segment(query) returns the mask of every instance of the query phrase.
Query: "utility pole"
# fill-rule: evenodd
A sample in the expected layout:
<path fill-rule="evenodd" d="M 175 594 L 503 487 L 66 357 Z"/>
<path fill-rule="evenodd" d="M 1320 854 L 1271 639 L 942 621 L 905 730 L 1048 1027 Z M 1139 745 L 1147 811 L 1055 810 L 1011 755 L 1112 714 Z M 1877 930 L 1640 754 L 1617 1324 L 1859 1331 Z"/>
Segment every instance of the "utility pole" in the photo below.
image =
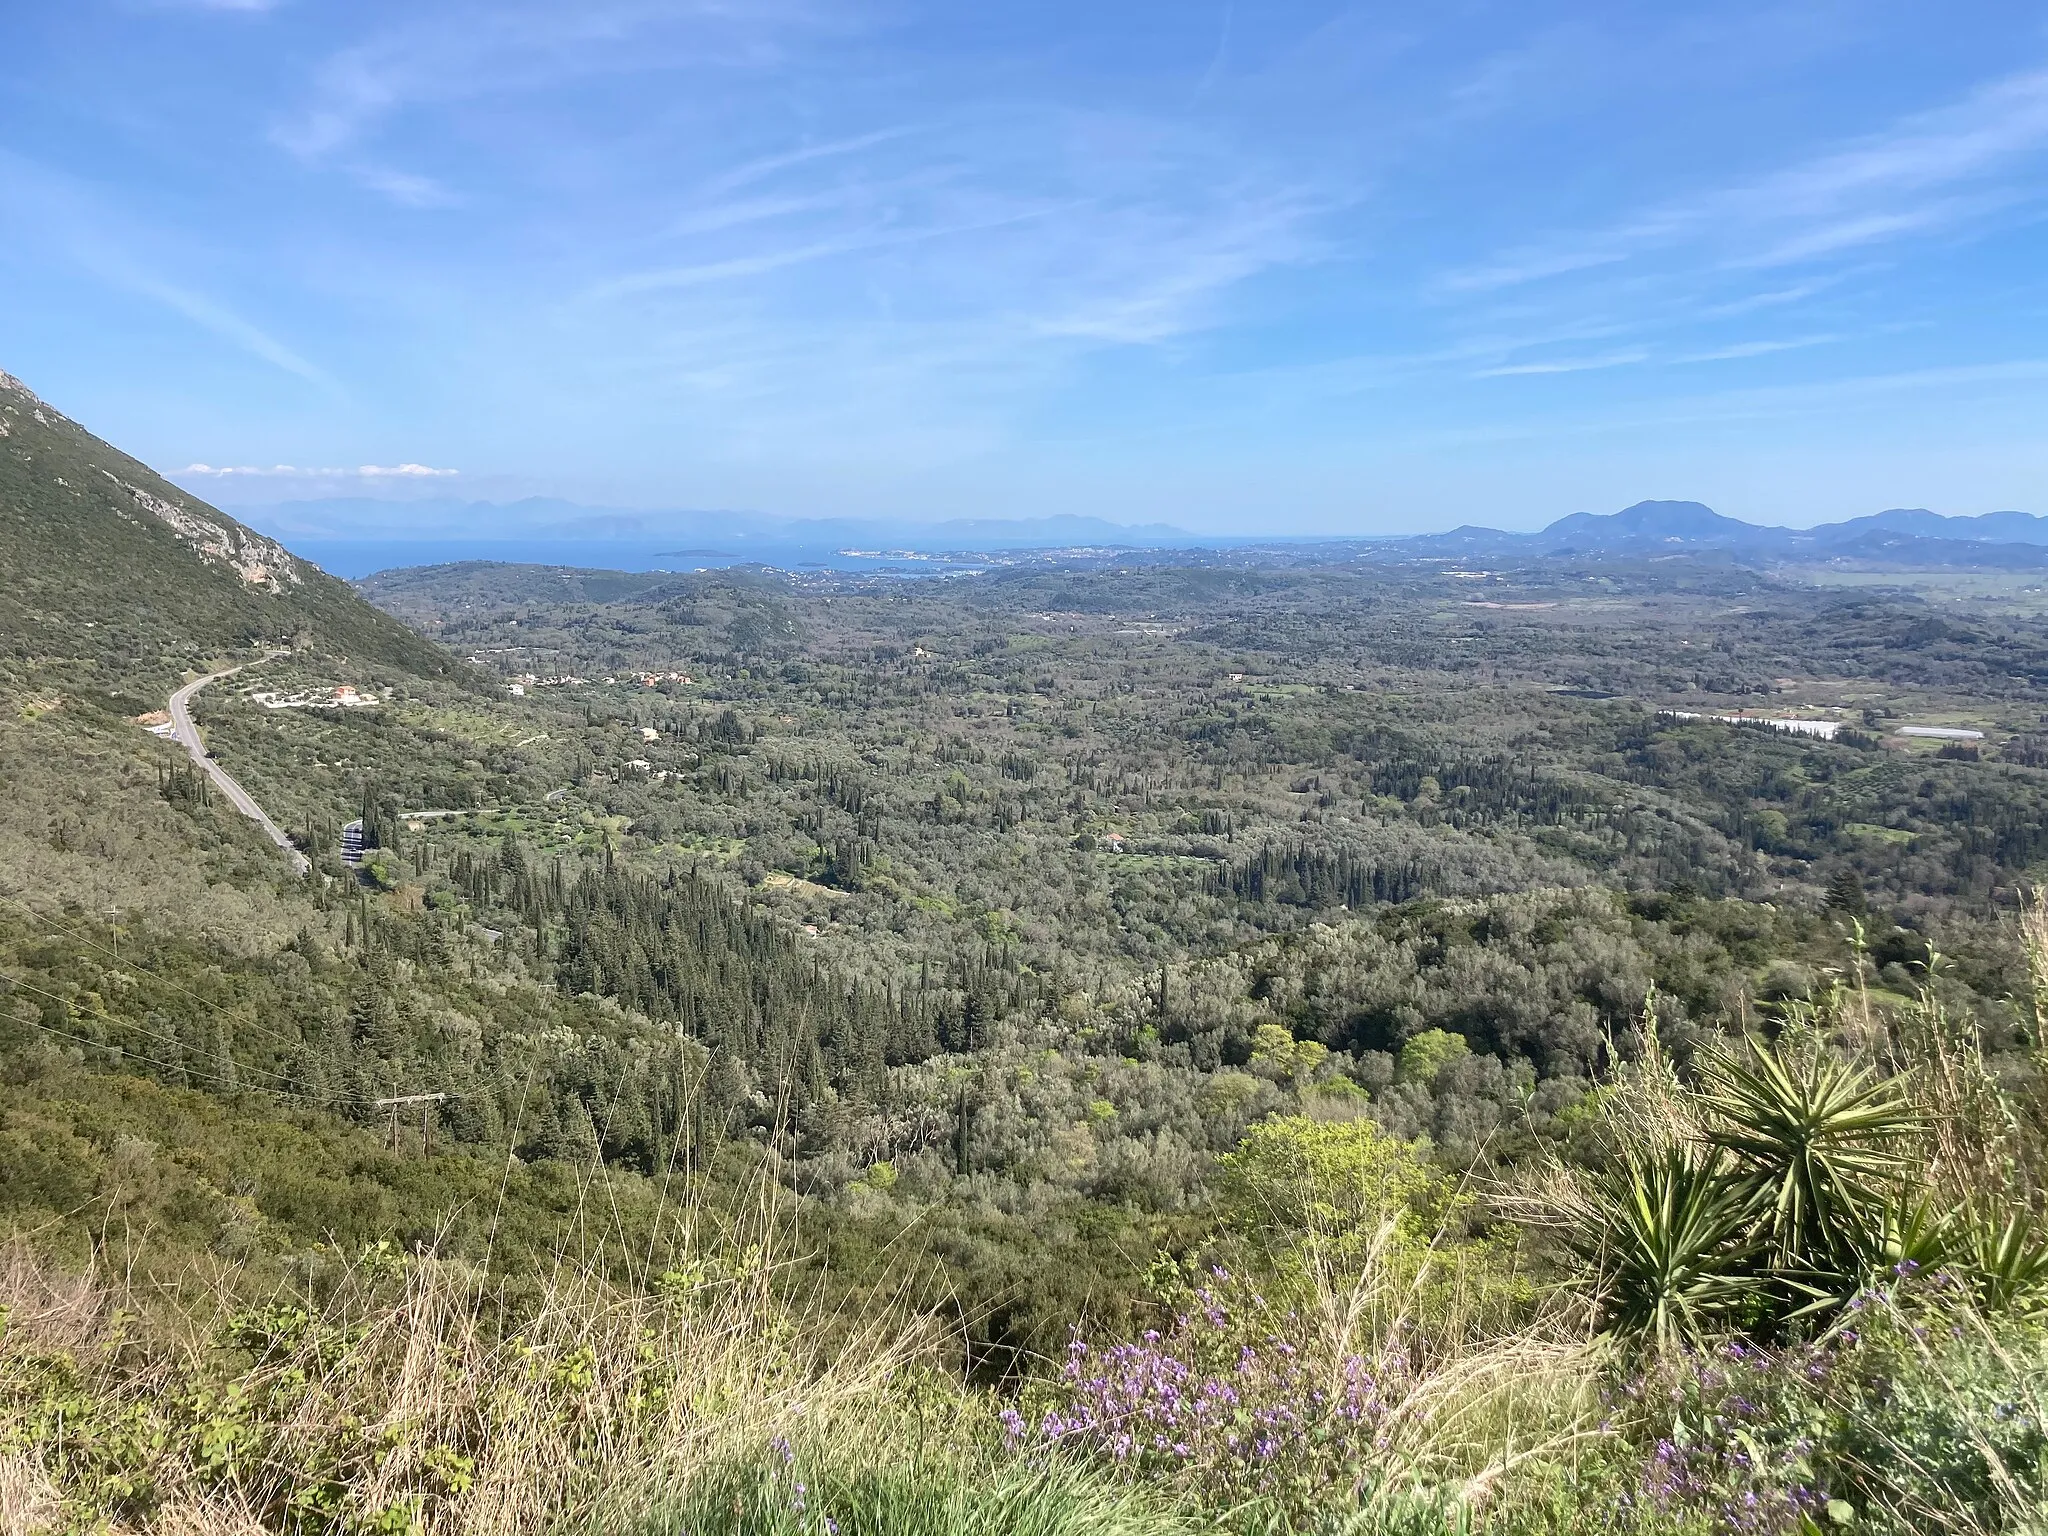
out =
<path fill-rule="evenodd" d="M 110 919 L 109 923 L 111 944 L 116 961 L 118 962 L 118 917 L 122 908 L 116 905 L 103 910 Z"/>
<path fill-rule="evenodd" d="M 431 1118 L 432 1106 L 448 1099 L 450 1095 L 445 1092 L 388 1097 L 372 1100 L 372 1107 L 388 1108 L 391 1112 L 390 1148 L 395 1153 L 399 1147 L 399 1110 L 419 1105 L 422 1119 L 423 1146 L 425 1155 L 431 1156 Z"/>

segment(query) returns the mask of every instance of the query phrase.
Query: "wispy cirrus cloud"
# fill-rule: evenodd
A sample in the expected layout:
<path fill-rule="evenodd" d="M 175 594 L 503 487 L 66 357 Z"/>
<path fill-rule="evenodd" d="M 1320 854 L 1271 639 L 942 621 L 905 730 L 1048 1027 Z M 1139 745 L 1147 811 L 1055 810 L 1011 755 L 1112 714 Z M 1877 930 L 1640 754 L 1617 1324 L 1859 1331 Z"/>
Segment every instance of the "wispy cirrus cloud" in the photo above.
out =
<path fill-rule="evenodd" d="M 670 221 L 663 232 L 670 237 L 705 235 L 766 224 L 849 205 L 853 195 L 843 188 L 792 195 L 733 199 L 692 206 Z"/>
<path fill-rule="evenodd" d="M 1842 339 L 1834 335 L 1825 334 L 1775 339 L 1762 339 L 1736 343 L 1668 359 L 1675 364 L 1689 364 L 1747 359 L 1833 343 Z"/>
<path fill-rule="evenodd" d="M 578 298 L 587 301 L 625 298 L 669 290 L 680 290 L 758 276 L 839 256 L 901 242 L 901 237 L 895 240 L 876 238 L 831 239 L 777 249 L 761 250 L 719 260 L 626 273 L 605 280 L 584 291 Z"/>
<path fill-rule="evenodd" d="M 2048 148 L 2048 68 L 2033 68 L 1990 81 L 1948 105 L 1906 116 L 1883 131 L 1762 176 L 1684 200 L 1661 204 L 1605 229 L 1512 251 L 1493 261 L 1450 271 L 1438 283 L 1447 294 L 1511 288 L 1680 251 L 1703 263 L 1763 268 L 1797 265 L 1915 236 L 1939 234 L 2042 199 L 2045 187 L 2030 169 Z"/>
<path fill-rule="evenodd" d="M 694 185 L 666 213 L 645 246 L 688 258 L 636 265 L 582 286 L 570 306 L 572 321 L 668 354 L 672 378 L 731 402 L 754 401 L 760 420 L 791 423 L 887 412 L 918 423 L 916 453 L 938 440 L 985 442 L 985 408 L 1038 395 L 1056 373 L 1095 351 L 1161 344 L 1219 324 L 1235 291 L 1262 274 L 1319 259 L 1328 248 L 1318 225 L 1343 197 L 1173 121 L 1135 114 L 1080 114 L 1051 103 L 955 106 L 910 128 L 897 125 L 756 154 Z"/>
<path fill-rule="evenodd" d="M 1432 442 L 1446 447 L 1578 435 L 1616 435 L 1661 428 L 1782 420 L 1792 416 L 1815 417 L 1870 408 L 1891 397 L 1995 395 L 2013 386 L 2048 385 L 2048 358 L 2036 357 L 1983 363 L 1849 375 L 1803 383 L 1752 385 L 1684 396 L 1624 411 L 1596 409 L 1570 415 L 1550 414 L 1539 420 L 1462 424 L 1432 433 Z"/>
<path fill-rule="evenodd" d="M 104 198 L 85 182 L 0 149 L 0 210 L 14 215 L 24 235 L 61 252 L 74 269 L 87 273 L 108 287 L 140 297 L 169 310 L 235 348 L 338 398 L 345 393 L 337 378 L 272 333 L 186 279 L 163 269 L 177 243 L 108 206 Z M 155 264 L 144 260 L 146 252 L 158 255 Z"/>
<path fill-rule="evenodd" d="M 1258 195 L 1244 191 L 1195 216 L 1146 208 L 1092 210 L 1102 239 L 1089 238 L 1099 253 L 1095 264 L 1076 263 L 1070 289 L 1059 293 L 1033 324 L 1039 334 L 1130 346 L 1161 342 L 1215 323 L 1217 306 L 1232 289 L 1262 273 L 1315 260 L 1327 249 L 1313 227 L 1320 208 L 1315 198 L 1298 194 Z"/>
<path fill-rule="evenodd" d="M 757 276 L 838 257 L 1000 229 L 1048 216 L 1050 210 L 1029 209 L 968 223 L 870 231 L 785 248 L 760 250 L 729 259 L 624 274 L 591 287 L 580 297 L 586 300 L 616 299 L 668 290 L 677 290 Z"/>
<path fill-rule="evenodd" d="M 1489 8 L 1485 27 L 1455 15 L 1157 0 L 1051 14 L 896 0 L 367 0 L 143 29 L 192 49 L 183 69 L 97 74 L 88 27 L 64 60 L 102 121 L 164 133 L 163 154 L 110 157 L 87 137 L 61 149 L 107 197 L 88 262 L 27 213 L 73 331 L 146 325 L 245 394 L 251 429 L 224 436 L 202 410 L 158 415 L 203 435 L 151 451 L 192 468 L 194 488 L 248 498 L 453 495 L 432 465 L 465 464 L 464 487 L 516 473 L 576 495 L 707 495 L 750 504 L 1031 494 L 1064 474 L 1061 494 L 1109 496 L 1106 475 L 1154 496 L 1241 456 L 1258 507 L 1317 477 L 1337 505 L 1434 426 L 1628 417 L 1683 400 L 1708 414 L 1752 408 L 1709 387 L 1853 377 L 2037 351 L 2044 105 L 2041 32 L 2011 19 L 1970 34 L 1887 6 L 1843 28 L 1839 0 L 1726 0 L 1669 8 Z M 300 379 L 333 392 L 343 358 L 353 394 L 310 437 Z M 2031 399 L 2036 383 L 2016 374 L 1951 387 Z M 145 84 L 200 79 L 207 110 Z M 1897 416 L 1928 414 L 1901 385 Z M 385 463 L 396 442 L 426 464 Z M 33 267 L 0 240 L 0 266 Z"/>
<path fill-rule="evenodd" d="M 1541 360 L 1501 365 L 1479 370 L 1472 375 L 1476 378 L 1490 378 L 1562 374 L 1600 370 L 1642 363 L 1649 359 L 1651 353 L 1642 349 L 1630 349 L 1596 356 Z"/>
<path fill-rule="evenodd" d="M 813 13 L 788 0 L 763 0 L 738 9 L 707 0 L 585 0 L 573 5 L 511 0 L 507 3 L 422 7 L 408 20 L 331 54 L 317 70 L 302 105 L 276 122 L 274 136 L 286 149 L 308 159 L 319 159 L 358 144 L 394 114 L 416 106 L 447 104 L 560 86 L 575 80 L 691 65 L 699 68 L 767 61 L 777 55 L 776 39 L 785 28 L 803 24 Z"/>
<path fill-rule="evenodd" d="M 1538 378 L 1640 366 L 1662 367 L 1749 359 L 1839 342 L 1845 338 L 1832 333 L 1753 339 L 1679 352 L 1647 345 L 1611 348 L 1604 351 L 1530 356 L 1569 343 L 1587 343 L 1642 328 L 1617 322 L 1605 324 L 1589 323 L 1548 332 L 1478 335 L 1438 350 L 1404 355 L 1350 358 L 1281 372 L 1297 381 L 1315 380 L 1326 390 L 1384 389 L 1419 382 L 1451 372 L 1469 379 Z"/>
<path fill-rule="evenodd" d="M 324 58 L 289 109 L 271 116 L 272 141 L 312 171 L 349 177 L 402 206 L 504 210 L 508 190 L 542 174 L 556 203 L 546 223 L 511 232 L 528 249 L 560 250 L 573 227 L 576 248 L 553 268 L 559 287 L 530 310 L 525 334 L 570 356 L 605 357 L 596 388 L 636 392 L 626 409 L 671 391 L 751 412 L 748 429 L 808 431 L 818 417 L 892 418 L 909 454 L 950 436 L 982 443 L 986 421 L 1043 394 L 1053 378 L 1098 351 L 1160 345 L 1225 325 L 1237 296 L 1262 276 L 1325 259 L 1328 216 L 1358 194 L 1338 177 L 1178 117 L 1178 103 L 1138 107 L 1071 100 L 1066 87 L 985 91 L 948 65 L 921 78 L 917 51 L 896 53 L 881 76 L 849 72 L 836 46 L 868 36 L 867 8 L 778 0 L 736 8 L 716 0 L 596 0 L 581 6 L 457 3 L 417 9 Z M 664 106 L 580 141 L 531 132 L 539 115 L 614 91 L 658 91 Z M 464 182 L 478 158 L 460 131 L 466 119 L 489 122 L 497 176 L 487 193 Z M 865 450 L 880 434 L 844 428 Z"/>
<path fill-rule="evenodd" d="M 1701 318 L 1716 320 L 1734 318 L 1760 310 L 1799 303 L 1825 292 L 1844 280 L 1845 274 L 1836 273 L 1787 286 L 1744 295 L 1738 298 L 1707 305 L 1698 311 Z"/>
<path fill-rule="evenodd" d="M 402 206 L 417 209 L 433 209 L 457 206 L 462 199 L 431 177 L 383 166 L 359 165 L 350 168 L 350 173 L 358 183 Z"/>
<path fill-rule="evenodd" d="M 709 196 L 725 195 L 792 169 L 824 161 L 856 156 L 862 152 L 902 138 L 916 131 L 911 125 L 897 125 L 819 142 L 806 143 L 794 148 L 751 158 L 710 178 L 702 190 Z"/>
<path fill-rule="evenodd" d="M 345 390 L 332 375 L 216 300 L 168 280 L 137 265 L 123 250 L 80 249 L 82 262 L 111 283 L 158 302 L 255 357 L 339 397 Z"/>

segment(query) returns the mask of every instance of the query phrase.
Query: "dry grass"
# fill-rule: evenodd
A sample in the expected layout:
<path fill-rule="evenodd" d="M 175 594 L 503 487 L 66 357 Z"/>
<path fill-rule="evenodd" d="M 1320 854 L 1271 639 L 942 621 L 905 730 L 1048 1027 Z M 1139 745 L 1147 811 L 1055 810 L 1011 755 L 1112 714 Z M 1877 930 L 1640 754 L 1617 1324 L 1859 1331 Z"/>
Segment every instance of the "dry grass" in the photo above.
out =
<path fill-rule="evenodd" d="M 106 1285 L 54 1274 L 16 1250 L 0 1272 L 0 1299 L 10 1323 L 0 1354 L 10 1401 L 0 1405 L 0 1431 L 54 1456 L 66 1491 L 102 1506 L 149 1531 L 247 1532 L 321 1510 L 348 1525 L 523 1536 L 636 1504 L 734 1456 L 758 1456 L 779 1436 L 884 1447 L 909 1424 L 944 1438 L 960 1428 L 916 1398 L 966 1405 L 957 1389 L 934 1394 L 942 1355 L 935 1329 L 880 1312 L 870 1321 L 798 1316 L 777 1300 L 771 1266 L 677 1277 L 651 1295 L 625 1293 L 579 1271 L 559 1271 L 536 1308 L 512 1320 L 473 1271 L 429 1259 L 372 1258 L 349 1266 L 321 1290 L 252 1315 L 165 1319 L 138 1337 L 133 1299 Z M 98 1472 L 95 1457 L 120 1435 L 117 1451 L 147 1460 L 148 1496 L 130 1499 Z M 22 1410 L 23 1383 L 72 1394 L 67 1444 Z M 8 1463 L 8 1508 L 35 1509 L 47 1490 L 20 1456 Z M 52 1361 L 71 1385 L 50 1386 Z"/>
<path fill-rule="evenodd" d="M 17 1241 L 0 1248 L 0 1315 L 6 1322 L 0 1337 L 9 1351 L 79 1352 L 88 1342 L 104 1341 L 115 1308 L 110 1291 L 90 1276 L 66 1272 L 38 1258 L 25 1244 Z"/>
<path fill-rule="evenodd" d="M 53 1527 L 60 1515 L 60 1500 L 56 1490 L 41 1467 L 23 1454 L 0 1455 L 0 1536 L 34 1536 Z"/>
<path fill-rule="evenodd" d="M 1383 1231 L 1357 1264 L 1347 1268 L 1310 1259 L 1294 1342 L 1306 1358 L 1324 1363 L 1330 1398 L 1340 1396 L 1343 1361 L 1400 1358 L 1407 1368 L 1382 1431 L 1388 1485 L 1439 1485 L 1474 1503 L 1485 1503 L 1506 1472 L 1535 1455 L 1553 1454 L 1596 1433 L 1601 1410 L 1597 1391 L 1609 1348 L 1595 1333 L 1589 1298 L 1572 1290 L 1534 1291 L 1516 1276 L 1509 1253 L 1458 1245 L 1449 1231 L 1439 1232 L 1419 1265 L 1392 1253 L 1391 1231 Z"/>
<path fill-rule="evenodd" d="M 0 1266 L 0 1301 L 10 1320 L 0 1360 L 0 1503 L 8 1532 L 33 1530 L 62 1513 L 153 1536 L 254 1536 L 305 1521 L 338 1529 L 487 1536 L 642 1527 L 732 1481 L 771 1478 L 785 1455 L 844 1482 L 929 1468 L 896 1491 L 906 1498 L 958 1499 L 960 1489 L 1045 1477 L 1078 1521 L 1087 1479 L 1060 1456 L 1042 1466 L 1001 1449 L 990 1401 L 944 1371 L 947 1341 L 935 1327 L 895 1309 L 865 1319 L 801 1315 L 778 1300 L 773 1264 L 707 1265 L 635 1295 L 564 1268 L 536 1307 L 514 1320 L 472 1270 L 432 1260 L 371 1255 L 260 1315 L 187 1310 L 144 1327 L 119 1287 L 55 1273 L 17 1249 Z M 1582 1310 L 1561 1305 L 1492 1338 L 1428 1345 L 1416 1323 L 1413 1272 L 1402 1271 L 1403 1297 L 1370 1294 L 1393 1273 L 1365 1271 L 1301 1311 L 1294 1326 L 1304 1357 L 1410 1352 L 1411 1363 L 1384 1424 L 1385 1487 L 1428 1487 L 1476 1510 L 1496 1504 L 1514 1473 L 1532 1458 L 1557 1457 L 1598 1432 L 1599 1345 L 1585 1334 Z M 1189 1527 L 1141 1487 L 1102 1496 L 1145 1530 Z M 30 1404 L 36 1385 L 68 1396 L 68 1441 L 60 1444 Z M 126 1498 L 104 1467 L 108 1451 L 146 1460 L 146 1493 Z M 69 1362 L 63 1384 L 40 1370 L 53 1359 Z"/>

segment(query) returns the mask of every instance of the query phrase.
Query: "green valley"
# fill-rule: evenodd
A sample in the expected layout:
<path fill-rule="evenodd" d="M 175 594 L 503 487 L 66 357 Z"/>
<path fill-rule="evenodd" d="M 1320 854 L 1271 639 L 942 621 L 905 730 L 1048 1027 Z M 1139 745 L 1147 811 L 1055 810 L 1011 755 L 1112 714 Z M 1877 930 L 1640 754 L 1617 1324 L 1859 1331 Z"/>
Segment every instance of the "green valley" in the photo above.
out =
<path fill-rule="evenodd" d="M 1814 587 L 1710 556 L 1540 554 L 1480 572 L 1443 558 L 1339 548 L 1057 553 L 962 575 L 735 569 L 630 573 L 471 562 L 338 582 L 90 436 L 9 380 L 0 391 L 0 566 L 0 1215 L 9 1229 L 0 1349 L 0 1506 L 15 1529 L 152 1531 L 1397 1532 L 2028 1531 L 2048 1493 L 2048 1230 L 2040 1207 L 2048 989 L 2048 621 L 1995 603 Z M 306 877 L 152 725 L 182 682 L 236 665 L 191 701 L 205 746 L 309 861 Z"/>

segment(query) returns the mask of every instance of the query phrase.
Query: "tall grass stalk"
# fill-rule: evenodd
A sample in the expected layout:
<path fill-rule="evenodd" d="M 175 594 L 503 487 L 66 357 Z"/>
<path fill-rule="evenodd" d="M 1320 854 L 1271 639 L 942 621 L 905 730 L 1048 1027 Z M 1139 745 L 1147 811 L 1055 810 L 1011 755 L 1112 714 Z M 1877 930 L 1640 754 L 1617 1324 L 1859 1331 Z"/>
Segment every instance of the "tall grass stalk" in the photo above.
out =
<path fill-rule="evenodd" d="M 868 1321 L 797 1314 L 780 1302 L 763 1267 L 737 1273 L 678 1271 L 648 1294 L 624 1293 L 580 1269 L 558 1269 L 537 1303 L 512 1318 L 473 1271 L 432 1259 L 375 1254 L 346 1266 L 324 1286 L 252 1313 L 229 1311 L 142 1333 L 135 1299 L 106 1284 L 61 1280 L 17 1252 L 0 1277 L 8 1330 L 0 1345 L 0 1439 L 13 1456 L 0 1488 L 14 1506 L 37 1498 L 37 1471 L 78 1507 L 161 1529 L 411 1530 L 528 1536 L 607 1512 L 620 1517 L 710 1469 L 763 1451 L 775 1439 L 861 1446 L 868 1455 L 914 1457 L 962 1440 L 971 1400 L 945 1379 L 936 1328 L 880 1310 Z"/>

